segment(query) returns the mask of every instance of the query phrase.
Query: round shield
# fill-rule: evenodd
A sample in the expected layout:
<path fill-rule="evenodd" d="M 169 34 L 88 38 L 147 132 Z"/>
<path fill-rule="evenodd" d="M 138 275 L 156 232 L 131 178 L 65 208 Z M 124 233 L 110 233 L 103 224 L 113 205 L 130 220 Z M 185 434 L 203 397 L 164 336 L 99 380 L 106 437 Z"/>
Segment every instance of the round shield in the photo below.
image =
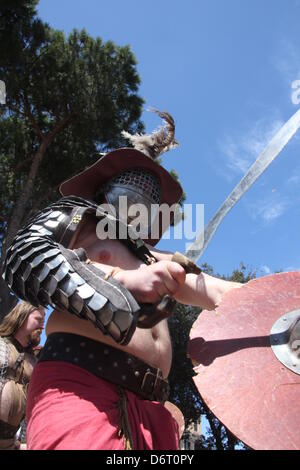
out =
<path fill-rule="evenodd" d="M 215 311 L 202 311 L 192 328 L 187 352 L 195 366 L 196 375 L 193 379 L 201 396 L 214 414 L 236 437 L 253 449 L 295 449 L 300 449 L 300 393 L 299 356 L 300 344 L 299 330 L 300 320 L 300 272 L 290 272 L 277 274 L 253 280 L 239 288 L 233 289 L 223 296 L 220 306 Z"/>
<path fill-rule="evenodd" d="M 176 421 L 178 425 L 178 430 L 179 438 L 180 440 L 185 429 L 185 422 L 184 417 L 180 409 L 174 404 L 168 401 L 167 400 L 164 404 L 165 407 L 171 414 Z"/>

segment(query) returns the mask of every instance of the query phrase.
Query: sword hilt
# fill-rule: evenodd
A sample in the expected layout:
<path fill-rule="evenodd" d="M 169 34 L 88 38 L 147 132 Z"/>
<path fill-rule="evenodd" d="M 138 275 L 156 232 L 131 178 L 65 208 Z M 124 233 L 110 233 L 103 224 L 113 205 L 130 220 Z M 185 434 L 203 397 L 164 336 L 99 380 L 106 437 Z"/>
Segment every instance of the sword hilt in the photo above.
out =
<path fill-rule="evenodd" d="M 186 273 L 193 273 L 199 275 L 202 271 L 200 267 L 199 267 L 191 260 L 184 255 L 179 252 L 175 252 L 172 257 L 171 261 L 177 262 L 179 264 L 185 269 Z"/>
<path fill-rule="evenodd" d="M 138 322 L 138 327 L 143 328 L 151 328 L 164 319 L 169 317 L 173 314 L 177 304 L 177 302 L 174 298 L 169 295 L 165 295 L 158 303 L 154 304 L 141 304 L 141 313 Z M 176 262 L 182 266 L 185 270 L 187 274 L 188 273 L 200 274 L 202 271 L 195 263 L 179 252 L 175 252 L 172 257 L 171 261 Z"/>

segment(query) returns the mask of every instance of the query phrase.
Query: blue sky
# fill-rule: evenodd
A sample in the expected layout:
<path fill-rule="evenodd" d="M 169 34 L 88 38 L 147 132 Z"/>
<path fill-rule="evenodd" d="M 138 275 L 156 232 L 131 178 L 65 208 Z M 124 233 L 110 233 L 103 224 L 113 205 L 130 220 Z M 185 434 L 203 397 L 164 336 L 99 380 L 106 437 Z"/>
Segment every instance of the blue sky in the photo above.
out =
<path fill-rule="evenodd" d="M 93 0 L 41 0 L 38 9 L 39 16 L 53 27 L 69 33 L 73 28 L 85 28 L 90 35 L 122 45 L 129 44 L 138 61 L 137 69 L 141 77 L 140 95 L 146 100 L 145 108 L 156 107 L 170 112 L 176 120 L 176 135 L 181 147 L 165 155 L 164 166 L 176 169 L 187 195 L 186 204 L 205 204 L 205 222 L 207 222 L 280 126 L 296 111 L 298 106 L 292 102 L 292 82 L 300 78 L 300 36 L 299 32 L 300 0 L 189 0 L 185 2 L 173 0 L 154 1 L 150 2 L 113 0 L 108 2 Z M 300 269 L 299 235 L 300 223 L 299 193 L 300 179 L 300 133 L 224 220 L 200 261 L 210 263 L 218 273 L 229 274 L 242 261 L 261 276 L 280 269 L 287 270 Z M 145 111 L 142 117 L 149 132 L 160 124 L 158 117 Z M 185 240 L 160 242 L 160 248 L 184 251 Z"/>

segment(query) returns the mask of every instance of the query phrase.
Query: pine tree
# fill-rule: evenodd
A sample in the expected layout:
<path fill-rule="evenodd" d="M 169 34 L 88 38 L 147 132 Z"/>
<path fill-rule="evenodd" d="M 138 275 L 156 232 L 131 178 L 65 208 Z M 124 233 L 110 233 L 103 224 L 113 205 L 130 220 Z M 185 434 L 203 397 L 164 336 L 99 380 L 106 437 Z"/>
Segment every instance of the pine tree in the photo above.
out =
<path fill-rule="evenodd" d="M 140 120 L 143 101 L 137 93 L 140 80 L 136 68 L 136 59 L 128 46 L 120 47 L 109 41 L 104 43 L 99 37 L 94 39 L 84 30 L 80 31 L 74 30 L 67 38 L 63 32 L 53 29 L 36 16 L 37 0 L 1 1 L 0 16 L 0 78 L 6 85 L 6 104 L 0 104 L 0 183 L 1 187 L 0 206 L 1 214 L 0 221 L 1 265 L 7 248 L 19 229 L 33 213 L 59 197 L 58 188 L 61 182 L 99 159 L 99 153 L 125 144 L 120 135 L 123 129 L 133 133 L 143 131 L 143 126 Z M 0 276 L 0 312 L 6 312 L 15 302 Z"/>

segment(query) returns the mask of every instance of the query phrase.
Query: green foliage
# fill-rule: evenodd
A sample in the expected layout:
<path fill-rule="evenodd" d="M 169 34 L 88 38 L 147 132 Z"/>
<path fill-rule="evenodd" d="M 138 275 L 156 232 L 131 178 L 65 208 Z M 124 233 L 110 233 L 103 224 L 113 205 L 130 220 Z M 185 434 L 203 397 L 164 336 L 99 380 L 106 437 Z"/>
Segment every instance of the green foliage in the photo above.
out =
<path fill-rule="evenodd" d="M 1 215 L 0 224 L 0 235 L 4 235 L 10 220 L 12 210 L 22 192 L 32 164 L 42 142 L 46 143 L 43 156 L 19 224 L 23 224 L 30 213 L 58 197 L 57 188 L 62 181 L 99 159 L 99 153 L 124 144 L 121 134 L 123 129 L 133 132 L 140 132 L 144 129 L 140 119 L 143 101 L 138 95 L 139 77 L 136 70 L 136 60 L 129 47 L 120 47 L 111 42 L 104 42 L 99 38 L 94 39 L 84 30 L 80 31 L 74 30 L 67 38 L 63 32 L 54 30 L 35 16 L 36 0 L 26 1 L 19 0 L 14 2 L 2 2 L 0 13 L 0 79 L 6 83 L 6 105 L 0 106 L 0 137 L 1 141 L 0 168 L 1 195 L 0 202 Z"/>
<path fill-rule="evenodd" d="M 169 320 L 169 327 L 172 340 L 173 352 L 173 358 L 171 371 L 169 376 L 169 380 L 171 392 L 169 400 L 179 407 L 185 416 L 186 424 L 197 419 L 203 410 L 201 403 L 198 398 L 198 394 L 191 377 L 194 375 L 192 363 L 187 356 L 187 348 L 190 330 L 194 322 L 198 316 L 201 310 L 193 307 L 178 304 L 176 308 L 175 312 Z"/>
<path fill-rule="evenodd" d="M 37 0 L 18 0 L 8 1 L 0 0 L 0 79 L 6 84 L 6 105 L 0 105 L 0 183 L 1 187 L 0 202 L 0 238 L 2 263 L 6 248 L 19 229 L 33 213 L 59 197 L 58 188 L 61 182 L 95 162 L 99 157 L 99 153 L 126 144 L 120 134 L 123 129 L 131 133 L 142 132 L 144 127 L 140 120 L 143 102 L 138 93 L 140 81 L 136 68 L 136 60 L 129 46 L 120 47 L 110 41 L 104 43 L 99 37 L 94 39 L 84 30 L 80 31 L 75 30 L 68 36 L 44 23 L 36 15 Z M 10 308 L 11 298 L 6 285 L 0 277 L 0 310 L 6 311 Z"/>

